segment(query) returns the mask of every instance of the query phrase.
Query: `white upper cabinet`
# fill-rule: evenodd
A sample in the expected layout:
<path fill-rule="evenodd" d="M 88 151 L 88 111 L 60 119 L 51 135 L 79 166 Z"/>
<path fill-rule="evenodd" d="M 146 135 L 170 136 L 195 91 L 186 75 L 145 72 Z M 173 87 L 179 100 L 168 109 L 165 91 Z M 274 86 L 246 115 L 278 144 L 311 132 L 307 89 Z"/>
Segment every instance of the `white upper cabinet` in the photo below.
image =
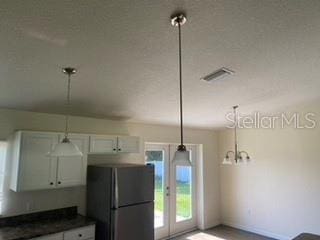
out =
<path fill-rule="evenodd" d="M 84 156 L 70 157 L 52 157 L 48 154 L 54 147 L 58 143 L 63 139 L 62 133 L 27 131 L 17 131 L 9 140 L 9 147 L 8 156 L 11 167 L 11 177 L 10 188 L 15 192 L 24 191 L 59 188 L 86 185 L 87 157 L 88 153 L 97 154 L 136 153 L 140 153 L 140 137 L 124 136 L 89 135 L 85 134 L 68 134 L 72 143 L 76 144 Z"/>
<path fill-rule="evenodd" d="M 131 136 L 104 136 L 92 135 L 94 136 L 90 136 L 90 153 L 98 154 L 129 153 L 139 153 L 140 151 L 140 139 L 139 137 Z"/>
<path fill-rule="evenodd" d="M 50 157 L 48 153 L 52 150 L 57 143 L 64 137 L 58 133 L 33 132 L 21 131 L 23 132 L 18 132 L 9 140 L 10 150 L 9 156 L 12 163 L 11 169 L 12 169 L 10 189 L 17 192 L 22 191 L 38 190 L 64 187 L 68 187 L 82 185 L 86 185 L 87 154 L 89 146 L 89 135 L 70 134 L 70 140 L 77 145 L 84 155 L 81 157 L 63 157 L 59 158 L 55 157 Z"/>
<path fill-rule="evenodd" d="M 20 132 L 15 135 L 14 140 L 20 146 L 13 146 L 14 156 L 12 160 L 12 174 L 11 189 L 15 191 L 20 191 L 55 188 L 56 179 L 57 158 L 52 158 L 47 154 L 50 152 L 54 145 L 58 143 L 58 135 L 49 133 L 25 132 Z"/>
<path fill-rule="evenodd" d="M 103 136 L 94 135 L 90 136 L 90 153 L 117 153 L 117 136 Z"/>
<path fill-rule="evenodd" d="M 139 153 L 140 151 L 140 139 L 139 137 L 131 136 L 119 136 L 118 139 L 118 152 L 125 153 Z"/>
<path fill-rule="evenodd" d="M 89 145 L 89 138 L 87 135 L 73 134 L 69 134 L 69 138 L 72 143 L 76 145 L 83 154 L 83 156 L 69 157 L 59 157 L 57 164 L 57 179 L 56 181 L 57 187 L 68 187 L 81 185 L 85 185 L 86 183 L 87 156 Z M 60 141 L 64 136 L 65 135 L 60 135 Z"/>

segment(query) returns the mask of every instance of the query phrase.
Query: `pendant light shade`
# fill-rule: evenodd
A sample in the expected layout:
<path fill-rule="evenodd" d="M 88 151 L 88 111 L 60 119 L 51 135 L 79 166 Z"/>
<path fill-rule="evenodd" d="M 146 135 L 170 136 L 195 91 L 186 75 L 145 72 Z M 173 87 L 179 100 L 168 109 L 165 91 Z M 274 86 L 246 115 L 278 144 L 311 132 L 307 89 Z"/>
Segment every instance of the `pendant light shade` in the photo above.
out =
<path fill-rule="evenodd" d="M 171 24 L 176 27 L 178 27 L 179 53 L 179 79 L 180 101 L 180 132 L 181 142 L 176 151 L 173 159 L 173 163 L 180 166 L 190 166 L 192 165 L 190 157 L 190 152 L 186 150 L 186 146 L 183 143 L 183 108 L 182 99 L 183 101 L 182 94 L 182 63 L 181 36 L 181 27 L 186 21 L 186 17 L 182 14 L 177 14 L 171 18 Z"/>
<path fill-rule="evenodd" d="M 71 142 L 68 138 L 64 138 L 61 143 L 56 144 L 54 150 L 49 154 L 53 157 L 66 157 L 79 156 L 83 156 L 82 152 L 79 149 L 76 145 Z"/>
<path fill-rule="evenodd" d="M 176 151 L 174 156 L 174 160 L 173 160 L 176 165 L 181 166 L 189 166 L 191 165 L 190 152 L 191 151 L 187 151 L 184 145 L 180 145 L 179 144 L 177 151 Z M 184 149 L 181 149 L 181 146 L 183 146 L 184 148 Z"/>
<path fill-rule="evenodd" d="M 232 159 L 231 161 L 230 157 L 226 156 L 223 160 L 222 164 L 227 165 L 232 165 Z"/>
<path fill-rule="evenodd" d="M 65 129 L 64 138 L 61 142 L 54 146 L 54 148 L 49 154 L 50 156 L 55 157 L 68 157 L 79 156 L 83 156 L 82 152 L 79 149 L 74 143 L 72 143 L 68 137 L 69 116 L 68 113 L 65 117 Z M 63 73 L 67 74 L 68 76 L 67 100 L 67 110 L 69 111 L 70 104 L 70 100 L 71 80 L 71 75 L 76 73 L 76 69 L 68 67 L 63 69 Z"/>

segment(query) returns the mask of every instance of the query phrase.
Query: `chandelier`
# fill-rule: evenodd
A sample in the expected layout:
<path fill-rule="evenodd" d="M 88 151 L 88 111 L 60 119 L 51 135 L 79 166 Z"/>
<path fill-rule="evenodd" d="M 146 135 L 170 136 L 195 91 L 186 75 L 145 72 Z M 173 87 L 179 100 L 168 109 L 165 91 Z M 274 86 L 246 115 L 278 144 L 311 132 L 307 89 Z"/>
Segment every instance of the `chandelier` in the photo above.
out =
<path fill-rule="evenodd" d="M 250 163 L 251 161 L 251 159 L 249 155 L 246 151 L 240 151 L 238 147 L 237 133 L 238 119 L 237 110 L 238 106 L 233 106 L 234 122 L 235 126 L 234 127 L 234 150 L 230 150 L 226 152 L 225 158 L 223 160 L 222 164 L 228 165 L 237 164 Z"/>

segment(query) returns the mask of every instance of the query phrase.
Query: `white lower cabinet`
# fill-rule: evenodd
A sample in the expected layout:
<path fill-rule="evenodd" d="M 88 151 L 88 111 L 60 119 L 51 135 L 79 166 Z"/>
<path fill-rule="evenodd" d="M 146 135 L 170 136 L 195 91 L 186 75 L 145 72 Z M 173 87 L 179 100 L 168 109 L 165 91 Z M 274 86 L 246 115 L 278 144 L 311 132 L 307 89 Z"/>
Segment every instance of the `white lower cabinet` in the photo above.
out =
<path fill-rule="evenodd" d="M 63 240 L 63 233 L 55 233 L 57 234 L 52 234 L 39 237 L 35 238 L 32 238 L 32 240 Z"/>
<path fill-rule="evenodd" d="M 95 226 L 93 225 L 85 227 L 84 227 L 71 230 L 64 232 L 64 240 L 85 240 L 94 239 L 95 237 Z"/>
<path fill-rule="evenodd" d="M 47 235 L 31 239 L 34 240 L 94 240 L 95 238 L 95 225 L 91 225 L 89 226 L 83 227 L 74 229 L 67 231 L 54 234 Z"/>

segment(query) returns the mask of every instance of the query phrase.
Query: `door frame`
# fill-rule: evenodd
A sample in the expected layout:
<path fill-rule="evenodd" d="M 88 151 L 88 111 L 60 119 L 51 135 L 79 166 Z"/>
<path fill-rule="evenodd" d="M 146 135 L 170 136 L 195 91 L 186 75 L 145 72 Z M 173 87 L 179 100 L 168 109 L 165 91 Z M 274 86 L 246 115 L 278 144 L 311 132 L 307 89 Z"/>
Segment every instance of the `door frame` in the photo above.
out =
<path fill-rule="evenodd" d="M 193 144 L 186 145 L 188 151 L 191 151 L 192 169 L 192 187 L 191 185 L 192 191 L 192 217 L 191 219 L 178 222 L 176 220 L 176 190 L 175 192 L 176 186 L 176 165 L 172 163 L 173 161 L 174 154 L 179 144 L 170 144 L 170 165 L 169 163 L 170 170 L 170 195 L 173 197 L 170 197 L 170 233 L 169 231 L 170 236 L 174 235 L 193 229 L 197 226 L 197 183 L 197 169 L 196 171 L 197 163 L 197 149 L 196 145 L 191 145 Z"/>
<path fill-rule="evenodd" d="M 155 151 L 159 150 L 164 152 L 164 191 L 169 190 L 169 195 L 166 194 L 164 198 L 164 227 L 155 228 L 155 239 L 165 239 L 196 228 L 198 223 L 197 198 L 198 191 L 197 190 L 197 181 L 198 149 L 199 151 L 198 145 L 194 144 L 185 144 L 188 150 L 191 150 L 191 159 L 195 159 L 192 166 L 192 219 L 179 222 L 176 222 L 176 195 L 175 191 L 176 185 L 176 171 L 175 166 L 172 162 L 174 154 L 178 145 L 179 144 L 159 143 L 155 143 L 145 142 L 145 151 L 149 151 L 153 150 Z M 169 189 L 165 188 L 169 187 Z"/>

